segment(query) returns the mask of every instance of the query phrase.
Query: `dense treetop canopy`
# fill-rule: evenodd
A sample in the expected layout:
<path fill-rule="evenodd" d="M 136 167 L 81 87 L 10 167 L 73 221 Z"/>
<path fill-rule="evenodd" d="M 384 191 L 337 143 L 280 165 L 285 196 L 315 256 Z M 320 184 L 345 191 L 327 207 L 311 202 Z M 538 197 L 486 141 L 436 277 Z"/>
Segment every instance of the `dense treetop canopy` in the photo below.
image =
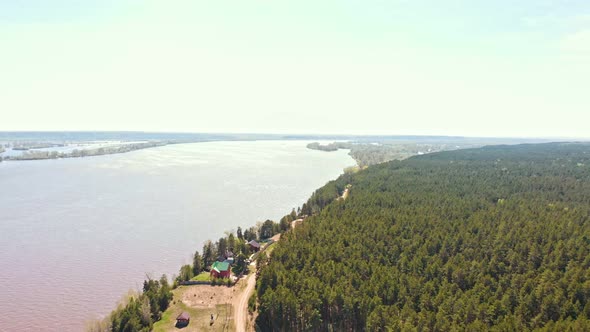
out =
<path fill-rule="evenodd" d="M 269 262 L 259 273 L 257 295 L 260 302 L 258 324 L 264 330 L 431 330 L 436 331 L 467 330 L 590 330 L 590 162 L 590 144 L 552 143 L 533 145 L 497 146 L 429 154 L 372 166 L 355 174 L 346 174 L 317 191 L 301 209 L 302 213 L 312 215 L 299 226 L 283 235 Z M 350 183 L 351 189 L 347 200 L 336 199 Z"/>

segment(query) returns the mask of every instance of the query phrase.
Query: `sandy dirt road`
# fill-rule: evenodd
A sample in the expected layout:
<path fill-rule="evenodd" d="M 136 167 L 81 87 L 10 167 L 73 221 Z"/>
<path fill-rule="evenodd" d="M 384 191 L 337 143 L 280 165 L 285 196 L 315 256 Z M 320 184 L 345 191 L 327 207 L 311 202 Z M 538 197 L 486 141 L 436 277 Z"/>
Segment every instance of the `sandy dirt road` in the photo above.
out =
<path fill-rule="evenodd" d="M 248 300 L 250 296 L 253 292 L 255 287 L 256 281 L 255 271 L 249 274 L 246 280 L 247 285 L 240 297 L 236 298 L 237 302 L 237 306 L 235 306 L 234 317 L 235 326 L 237 332 L 246 332 L 246 320 L 248 316 L 247 309 L 248 311 Z"/>

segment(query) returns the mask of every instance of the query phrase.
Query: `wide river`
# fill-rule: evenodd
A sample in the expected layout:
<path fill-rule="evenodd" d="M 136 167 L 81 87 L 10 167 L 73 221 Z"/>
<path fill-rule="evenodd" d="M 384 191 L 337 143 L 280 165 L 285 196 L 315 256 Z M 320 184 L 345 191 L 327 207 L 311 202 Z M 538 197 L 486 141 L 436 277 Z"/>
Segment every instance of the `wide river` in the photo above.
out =
<path fill-rule="evenodd" d="M 343 151 L 326 153 L 307 149 L 304 141 L 259 141 L 255 142 L 222 142 L 173 145 L 114 155 L 56 160 L 1 162 L 0 170 L 0 331 L 83 331 L 87 320 L 106 315 L 129 289 L 140 290 L 146 274 L 155 277 L 177 273 L 180 266 L 191 261 L 191 255 L 196 250 L 202 251 L 203 242 L 208 239 L 218 239 L 226 231 L 247 227 L 266 219 L 276 220 L 304 202 L 314 190 L 341 174 L 344 167 L 353 165 L 354 161 Z"/>

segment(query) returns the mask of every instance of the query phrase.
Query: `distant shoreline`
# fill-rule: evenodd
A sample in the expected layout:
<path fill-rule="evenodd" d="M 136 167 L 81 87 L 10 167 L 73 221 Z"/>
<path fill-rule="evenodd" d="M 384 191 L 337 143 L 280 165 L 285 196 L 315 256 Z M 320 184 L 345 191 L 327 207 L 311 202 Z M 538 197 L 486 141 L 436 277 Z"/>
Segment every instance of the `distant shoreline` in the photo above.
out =
<path fill-rule="evenodd" d="M 169 142 L 145 142 L 147 143 L 124 144 L 112 146 L 87 149 L 75 149 L 70 152 L 46 151 L 34 149 L 18 148 L 14 148 L 11 150 L 26 151 L 19 155 L 7 156 L 0 156 L 0 161 L 24 161 L 41 160 L 56 159 L 77 158 L 86 157 L 107 155 L 125 153 L 143 149 L 164 146 L 177 143 Z"/>
<path fill-rule="evenodd" d="M 424 152 L 444 150 L 493 144 L 508 144 L 541 142 L 545 139 L 482 138 L 402 135 L 381 136 L 333 135 L 242 134 L 170 133 L 128 132 L 0 132 L 0 161 L 18 161 L 74 158 L 124 153 L 143 149 L 170 145 L 208 142 L 261 141 L 279 140 L 284 141 L 334 141 L 330 144 L 322 145 L 316 142 L 308 144 L 307 148 L 324 151 L 335 151 L 339 149 L 350 149 L 349 153 L 361 167 L 396 159 L 404 159 L 410 156 Z M 69 148 L 79 145 L 87 148 Z M 17 154 L 11 153 L 16 151 L 21 152 Z M 404 148 L 390 148 L 404 146 Z M 109 142 L 118 142 L 111 145 Z"/>
<path fill-rule="evenodd" d="M 155 141 L 136 143 L 123 142 L 110 146 L 74 149 L 69 152 L 64 152 L 52 150 L 41 150 L 37 147 L 25 148 L 27 147 L 20 147 L 16 148 L 12 147 L 8 148 L 13 151 L 23 151 L 22 154 L 1 156 L 2 153 L 7 151 L 0 148 L 0 161 L 27 161 L 40 160 L 63 159 L 88 157 L 127 153 L 128 152 L 171 145 L 219 142 L 244 142 L 267 141 L 299 141 L 299 138 L 295 139 L 260 138 L 238 139 L 231 138 L 229 139 L 208 139 L 189 141 Z M 52 147 L 63 147 L 87 144 L 87 141 L 72 142 L 49 145 L 42 149 L 49 149 Z"/>

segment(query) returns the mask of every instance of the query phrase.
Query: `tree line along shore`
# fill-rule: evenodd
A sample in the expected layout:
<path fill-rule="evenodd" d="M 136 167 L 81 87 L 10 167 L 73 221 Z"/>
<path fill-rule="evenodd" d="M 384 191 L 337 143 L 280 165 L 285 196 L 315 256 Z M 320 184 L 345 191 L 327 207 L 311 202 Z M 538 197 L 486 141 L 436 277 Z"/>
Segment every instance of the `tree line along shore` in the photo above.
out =
<path fill-rule="evenodd" d="M 309 201 L 320 210 L 295 229 L 285 234 L 274 251 L 269 264 L 260 269 L 257 284 L 258 312 L 257 325 L 264 331 L 339 331 L 362 330 L 372 331 L 451 330 L 486 331 L 584 331 L 590 328 L 590 143 L 554 143 L 510 146 L 494 146 L 429 154 L 371 166 L 354 174 L 346 174 L 320 189 Z M 353 187 L 346 200 L 331 200 L 349 184 Z"/>
<path fill-rule="evenodd" d="M 172 284 L 166 275 L 162 275 L 159 279 L 148 278 L 144 281 L 142 291 L 138 293 L 132 292 L 124 297 L 115 309 L 103 319 L 89 322 L 86 327 L 86 331 L 98 332 L 115 331 L 152 331 L 156 323 L 162 319 L 174 299 L 173 291 L 183 285 L 190 285 L 207 284 L 213 286 L 233 287 L 243 276 L 250 274 L 249 263 L 255 261 L 258 268 L 268 263 L 268 255 L 263 251 L 276 241 L 272 238 L 289 230 L 294 221 L 301 220 L 306 217 L 301 209 L 293 210 L 278 221 L 267 220 L 245 229 L 238 227 L 235 233 L 230 231 L 215 241 L 208 240 L 204 244 L 201 252 L 195 251 L 191 264 L 181 266 L 177 275 L 172 275 Z M 255 296 L 248 302 L 251 310 L 255 309 Z M 303 209 L 308 209 L 306 204 Z"/>

